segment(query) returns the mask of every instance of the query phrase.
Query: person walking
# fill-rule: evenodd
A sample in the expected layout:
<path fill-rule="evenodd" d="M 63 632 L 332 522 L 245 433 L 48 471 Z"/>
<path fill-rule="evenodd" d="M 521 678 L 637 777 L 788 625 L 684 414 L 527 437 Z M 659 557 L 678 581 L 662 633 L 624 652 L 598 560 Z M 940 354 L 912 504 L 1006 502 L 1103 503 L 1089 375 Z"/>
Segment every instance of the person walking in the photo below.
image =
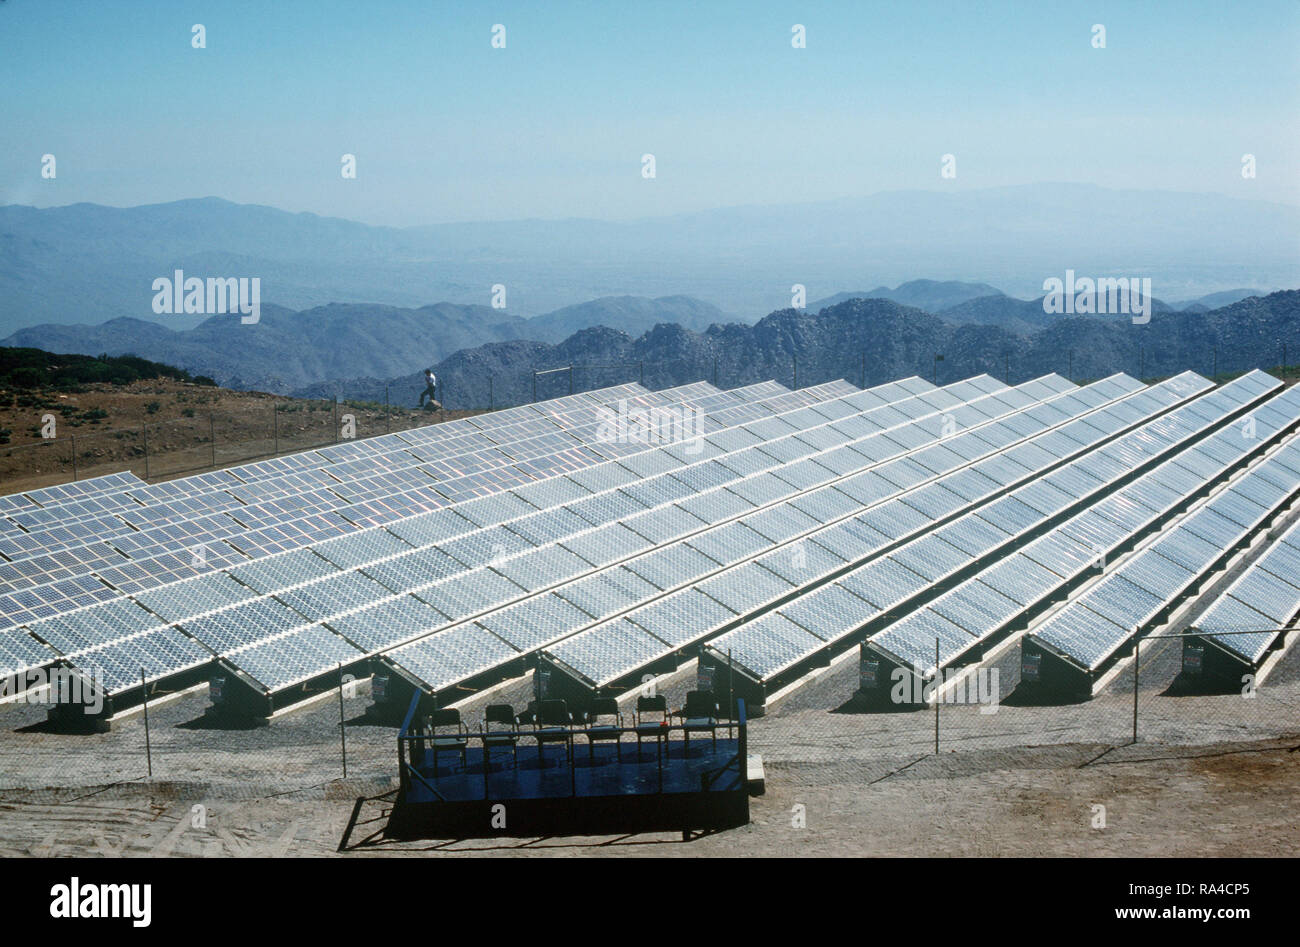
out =
<path fill-rule="evenodd" d="M 424 379 L 426 383 L 426 387 L 419 397 L 419 407 L 423 408 L 425 403 L 425 399 L 428 398 L 431 404 L 437 405 L 436 395 L 437 379 L 431 367 L 424 371 Z"/>

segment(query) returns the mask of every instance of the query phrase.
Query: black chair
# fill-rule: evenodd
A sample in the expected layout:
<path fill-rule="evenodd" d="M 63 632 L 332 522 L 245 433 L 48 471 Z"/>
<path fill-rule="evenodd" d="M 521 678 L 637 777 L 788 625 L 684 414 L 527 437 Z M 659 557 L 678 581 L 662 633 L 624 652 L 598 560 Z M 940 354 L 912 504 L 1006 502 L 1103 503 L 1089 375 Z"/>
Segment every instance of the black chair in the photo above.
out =
<path fill-rule="evenodd" d="M 550 743 L 564 743 L 566 747 L 566 760 L 572 762 L 572 730 L 573 719 L 564 700 L 551 699 L 538 701 L 533 721 L 534 727 L 532 734 L 537 742 L 539 764 L 544 764 L 544 747 Z"/>
<path fill-rule="evenodd" d="M 659 741 L 661 750 L 669 721 L 666 699 L 663 695 L 637 697 L 635 730 L 638 743 L 638 758 L 640 758 L 641 744 L 644 738 L 651 737 Z M 652 719 L 646 719 L 652 715 L 658 715 Z"/>
<path fill-rule="evenodd" d="M 598 698 L 591 702 L 588 713 L 589 724 L 584 731 L 588 741 L 589 759 L 594 758 L 594 744 L 599 741 L 615 741 L 617 758 L 621 761 L 621 752 L 623 725 L 623 717 L 618 708 L 617 700 L 613 698 Z M 613 722 L 600 722 L 602 718 L 613 718 Z"/>
<path fill-rule="evenodd" d="M 469 732 L 463 724 L 459 710 L 453 709 L 432 710 L 427 719 L 428 745 L 432 750 L 434 771 L 436 774 L 439 754 L 449 751 L 458 752 L 465 767 Z"/>
<path fill-rule="evenodd" d="M 692 732 L 710 732 L 715 747 L 719 712 L 717 699 L 711 691 L 692 691 L 687 694 L 685 707 L 676 714 L 682 721 L 686 749 L 689 750 L 689 739 Z"/>
<path fill-rule="evenodd" d="M 482 726 L 481 740 L 484 748 L 484 763 L 486 767 L 490 761 L 490 753 L 493 748 L 508 747 L 512 750 L 512 758 L 517 763 L 517 749 L 520 736 L 519 722 L 510 704 L 494 704 L 486 706 Z"/>

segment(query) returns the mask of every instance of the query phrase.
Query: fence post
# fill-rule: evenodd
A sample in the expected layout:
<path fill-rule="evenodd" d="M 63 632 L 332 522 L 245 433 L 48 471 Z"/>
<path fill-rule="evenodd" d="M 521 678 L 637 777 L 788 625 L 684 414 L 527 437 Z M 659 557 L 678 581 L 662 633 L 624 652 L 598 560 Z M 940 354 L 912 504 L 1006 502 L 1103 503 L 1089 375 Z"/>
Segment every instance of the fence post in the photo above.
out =
<path fill-rule="evenodd" d="M 865 349 L 861 354 L 860 386 L 860 388 L 865 389 L 865 378 L 866 360 Z"/>
<path fill-rule="evenodd" d="M 494 411 L 494 377 L 490 372 L 489 377 L 489 411 Z"/>
<path fill-rule="evenodd" d="M 713 381 L 714 387 L 718 387 L 718 358 L 715 354 L 713 361 Z"/>
<path fill-rule="evenodd" d="M 210 439 L 211 465 L 214 469 L 217 464 L 215 445 L 215 428 L 214 413 L 209 411 L 210 431 Z"/>
<path fill-rule="evenodd" d="M 940 642 L 936 636 L 935 649 L 935 683 L 934 696 L 935 700 L 934 739 L 935 754 L 939 755 L 940 725 L 940 692 L 939 688 L 940 676 Z"/>
<path fill-rule="evenodd" d="M 644 385 L 644 359 L 639 360 L 639 384 Z"/>
<path fill-rule="evenodd" d="M 342 668 L 341 662 L 338 666 L 339 684 L 339 692 L 340 732 L 342 759 L 343 779 L 347 779 L 347 768 L 345 726 L 344 698 L 343 691 L 344 686 Z"/>
<path fill-rule="evenodd" d="M 797 355 L 792 356 L 793 368 L 793 382 L 792 387 L 794 390 L 798 390 L 798 378 Z"/>
<path fill-rule="evenodd" d="M 72 466 L 73 476 L 73 482 L 76 482 L 78 478 L 75 433 L 70 435 L 71 439 Z"/>
<path fill-rule="evenodd" d="M 142 425 L 142 432 L 145 463 L 145 479 L 148 480 L 150 475 L 147 433 L 147 424 Z"/>
<path fill-rule="evenodd" d="M 571 363 L 569 367 L 569 395 L 574 395 L 574 367 Z"/>
<path fill-rule="evenodd" d="M 1134 665 L 1134 674 L 1133 685 L 1134 689 L 1133 710 L 1132 743 L 1138 742 L 1138 705 L 1140 654 L 1141 639 L 1137 638 L 1135 642 Z M 1135 628 L 1135 633 L 1141 628 Z"/>
<path fill-rule="evenodd" d="M 532 374 L 532 398 L 534 404 L 537 400 L 537 373 L 535 369 Z"/>
<path fill-rule="evenodd" d="M 385 385 L 385 408 L 386 434 L 391 433 L 390 395 L 389 386 Z"/>
<path fill-rule="evenodd" d="M 333 442 L 337 445 L 339 437 L 338 416 L 338 395 L 336 394 L 332 402 L 333 437 Z"/>
<path fill-rule="evenodd" d="M 145 669 L 140 668 L 140 676 L 142 687 L 142 702 L 144 717 L 147 767 L 148 778 L 152 778 L 151 746 L 150 733 L 150 725 L 148 711 L 148 701 Z"/>

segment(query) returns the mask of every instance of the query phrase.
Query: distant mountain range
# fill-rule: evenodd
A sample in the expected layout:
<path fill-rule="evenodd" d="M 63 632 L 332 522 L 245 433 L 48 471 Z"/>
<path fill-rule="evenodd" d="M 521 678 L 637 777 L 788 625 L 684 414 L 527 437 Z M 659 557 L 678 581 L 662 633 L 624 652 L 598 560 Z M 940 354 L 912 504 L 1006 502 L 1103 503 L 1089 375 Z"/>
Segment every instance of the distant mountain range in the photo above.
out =
<path fill-rule="evenodd" d="M 855 298 L 884 299 L 924 310 L 954 324 L 998 325 L 1011 331 L 1024 334 L 1043 328 L 1060 317 L 1046 312 L 1042 297 L 1030 300 L 1014 298 L 987 284 L 951 281 L 913 280 L 892 289 L 885 287 L 863 292 L 843 292 L 808 305 L 813 312 Z M 1266 292 L 1255 289 L 1236 289 L 1214 293 L 1197 299 L 1173 303 L 1153 299 L 1153 312 L 1173 311 L 1206 312 L 1252 296 L 1264 296 Z"/>
<path fill-rule="evenodd" d="M 915 373 L 945 382 L 984 371 L 1017 382 L 1052 371 L 1084 380 L 1121 371 L 1152 378 L 1191 368 L 1206 375 L 1280 366 L 1285 342 L 1291 358 L 1300 363 L 1300 290 L 1251 297 L 1206 313 L 1157 309 L 1145 326 L 1126 319 L 1060 316 L 1024 335 L 999 325 L 960 323 L 888 300 L 854 298 L 814 312 L 789 309 L 775 312 L 753 325 L 716 325 L 701 333 L 665 323 L 637 338 L 603 327 L 585 329 L 554 345 L 532 341 L 504 341 L 459 351 L 436 365 L 447 407 L 483 407 L 532 401 L 535 371 L 575 366 L 573 384 L 578 391 L 638 379 L 655 388 L 704 379 L 729 387 L 769 378 L 802 386 L 842 377 L 868 386 Z M 311 385 L 294 393 L 300 396 L 383 400 L 386 386 L 394 402 L 414 401 L 420 387 L 417 373 L 391 378 L 356 378 Z M 538 376 L 537 398 L 568 392 L 568 371 Z"/>
<path fill-rule="evenodd" d="M 683 293 L 747 322 L 790 303 L 792 284 L 803 284 L 813 300 L 844 287 L 893 285 L 920 272 L 937 281 L 931 292 L 893 300 L 931 310 L 970 301 L 964 288 L 947 296 L 944 281 L 978 277 L 1021 299 L 1041 294 L 1043 280 L 1070 267 L 1081 273 L 1151 277 L 1157 298 L 1188 300 L 1231 286 L 1285 287 L 1300 285 L 1300 208 L 1207 194 L 1115 190 L 1078 184 L 1040 184 L 975 190 L 903 191 L 808 204 L 727 208 L 622 222 L 575 219 L 506 221 L 393 228 L 206 198 L 127 208 L 82 204 L 40 209 L 21 205 L 0 206 L 0 335 L 38 324 L 98 323 L 126 316 L 182 330 L 195 327 L 203 317 L 153 314 L 151 282 L 176 270 L 202 277 L 258 277 L 263 304 L 300 311 L 337 303 L 417 308 L 437 299 L 460 305 L 490 305 L 493 285 L 506 286 L 509 313 L 522 317 L 550 313 L 584 300 L 621 296 L 655 298 Z"/>
<path fill-rule="evenodd" d="M 726 340 L 729 345 L 736 337 L 724 312 L 687 295 L 657 298 L 608 297 L 523 319 L 489 307 L 440 303 L 414 309 L 377 305 L 333 304 L 299 312 L 272 305 L 263 305 L 260 323 L 245 326 L 234 315 L 213 316 L 191 329 L 175 330 L 144 320 L 120 318 L 95 326 L 42 325 L 20 330 L 0 344 L 74 354 L 132 354 L 212 377 L 227 387 L 324 396 L 341 391 L 380 391 L 386 378 L 404 386 L 425 367 L 443 363 L 449 383 L 459 373 L 519 372 L 560 359 L 560 363 L 643 362 L 648 357 L 633 353 L 644 335 L 662 341 L 675 337 L 657 327 L 675 327 L 689 333 L 681 339 Z M 1029 338 L 1058 324 L 1063 317 L 1046 313 L 1041 300 L 1022 300 L 1007 296 L 988 284 L 917 280 L 864 293 L 843 293 L 812 303 L 800 315 L 811 316 L 855 300 L 890 302 L 911 312 L 921 312 L 948 327 L 996 327 L 1008 336 Z M 682 342 L 683 352 L 668 357 L 656 352 L 648 360 L 700 358 L 698 344 Z M 1195 314 L 1210 312 L 1203 299 L 1185 304 L 1184 312 Z M 1243 289 L 1215 295 L 1220 298 L 1261 294 Z M 1152 310 L 1158 314 L 1176 310 L 1156 299 Z M 502 388 L 502 398 L 523 398 L 519 390 Z M 819 372 L 825 361 L 820 356 L 808 369 Z M 1100 316 L 1086 319 L 1114 321 L 1116 317 Z"/>
<path fill-rule="evenodd" d="M 637 337 L 660 323 L 674 323 L 698 331 L 727 318 L 720 310 L 688 296 L 658 298 L 614 297 L 596 300 L 525 320 L 485 306 L 442 303 L 411 309 L 380 305 L 332 304 L 300 312 L 263 304 L 258 324 L 246 325 L 232 315 L 211 316 L 193 328 L 176 330 L 143 320 L 122 317 L 97 325 L 41 325 L 23 329 L 0 341 L 0 345 L 38 348 L 53 352 L 90 355 L 134 354 L 210 376 L 226 387 L 263 390 L 282 394 L 329 379 L 390 376 L 412 373 L 443 360 L 458 351 L 497 341 L 528 339 L 556 343 L 591 325 L 603 325 Z"/>

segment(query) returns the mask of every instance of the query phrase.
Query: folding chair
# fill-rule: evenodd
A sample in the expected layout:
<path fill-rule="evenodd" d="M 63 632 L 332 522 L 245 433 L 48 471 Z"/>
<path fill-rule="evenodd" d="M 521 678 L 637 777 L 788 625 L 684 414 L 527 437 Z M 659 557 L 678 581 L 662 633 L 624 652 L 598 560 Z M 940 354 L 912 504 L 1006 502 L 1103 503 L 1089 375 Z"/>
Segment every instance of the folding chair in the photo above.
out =
<path fill-rule="evenodd" d="M 429 746 L 432 750 L 434 771 L 436 773 L 439 753 L 450 751 L 459 753 L 463 768 L 466 764 L 466 755 L 469 733 L 462 721 L 459 709 L 442 709 L 432 711 L 428 717 Z M 451 732 L 439 731 L 439 727 L 452 728 Z"/>
<path fill-rule="evenodd" d="M 612 698 L 599 698 L 593 700 L 589 708 L 588 717 L 591 722 L 584 732 L 588 741 L 589 759 L 594 758 L 594 744 L 599 741 L 615 741 L 617 758 L 621 761 L 621 754 L 623 719 L 616 700 Z M 600 723 L 601 718 L 613 717 L 613 723 Z"/>
<path fill-rule="evenodd" d="M 519 722 L 510 704 L 494 704 L 486 706 L 482 726 L 481 742 L 484 748 L 484 765 L 488 765 L 490 761 L 491 749 L 508 746 L 512 751 L 512 759 L 517 763 L 517 749 L 520 736 Z"/>
<path fill-rule="evenodd" d="M 717 699 L 711 691 L 692 691 L 687 694 L 685 707 L 676 714 L 682 721 L 686 749 L 689 751 L 690 733 L 695 732 L 710 732 L 715 748 L 719 712 Z"/>

